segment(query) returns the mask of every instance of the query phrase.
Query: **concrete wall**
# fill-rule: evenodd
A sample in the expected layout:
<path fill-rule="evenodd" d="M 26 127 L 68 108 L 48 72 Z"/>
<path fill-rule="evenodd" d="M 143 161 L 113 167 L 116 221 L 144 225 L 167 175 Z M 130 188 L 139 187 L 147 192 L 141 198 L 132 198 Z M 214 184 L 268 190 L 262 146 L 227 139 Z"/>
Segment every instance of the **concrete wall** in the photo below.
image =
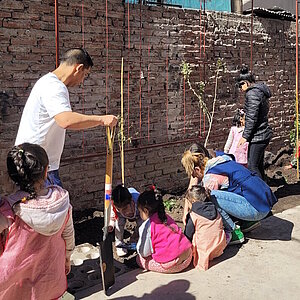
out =
<path fill-rule="evenodd" d="M 206 82 L 205 99 L 211 109 L 214 91 L 215 73 L 217 59 L 222 58 L 228 70 L 219 78 L 216 114 L 209 143 L 210 147 L 223 148 L 236 108 L 242 106 L 243 98 L 235 88 L 235 80 L 241 63 L 250 63 L 250 17 L 233 14 L 209 12 L 205 17 L 197 11 L 123 4 L 116 0 L 108 2 L 108 15 L 106 19 L 105 1 L 86 0 L 82 8 L 82 1 L 59 1 L 60 54 L 71 47 L 85 46 L 95 61 L 93 70 L 83 87 L 70 89 L 70 98 L 75 111 L 91 114 L 120 113 L 120 75 L 121 57 L 124 56 L 124 81 L 125 135 L 133 140 L 131 144 L 126 142 L 125 163 L 126 185 L 132 185 L 141 190 L 146 186 L 153 183 L 166 190 L 175 191 L 186 187 L 187 179 L 180 162 L 181 153 L 194 140 L 204 141 L 208 126 L 198 106 L 198 101 L 184 84 L 180 71 L 180 64 L 184 59 L 195 67 L 191 80 Z M 0 15 L 1 28 L 0 69 L 0 194 L 12 192 L 13 186 L 6 173 L 5 159 L 8 151 L 14 142 L 23 107 L 34 83 L 42 75 L 55 68 L 54 0 L 18 1 L 5 1 L 1 2 Z M 295 24 L 287 21 L 254 18 L 253 53 L 254 73 L 269 85 L 273 94 L 270 103 L 270 123 L 274 130 L 274 137 L 268 150 L 274 152 L 287 143 L 292 122 L 295 82 Z M 70 191 L 72 204 L 78 209 L 102 205 L 105 167 L 105 131 L 102 127 L 82 132 L 68 131 L 60 171 L 64 186 Z M 121 181 L 119 153 L 115 152 L 114 184 Z M 108 25 L 108 53 L 106 45 L 106 21 Z"/>

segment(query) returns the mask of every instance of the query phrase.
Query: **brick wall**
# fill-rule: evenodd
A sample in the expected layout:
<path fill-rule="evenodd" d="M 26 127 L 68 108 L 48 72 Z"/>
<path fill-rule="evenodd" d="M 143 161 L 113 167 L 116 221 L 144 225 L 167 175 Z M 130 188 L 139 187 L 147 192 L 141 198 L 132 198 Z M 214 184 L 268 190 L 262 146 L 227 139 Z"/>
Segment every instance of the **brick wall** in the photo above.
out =
<path fill-rule="evenodd" d="M 204 141 L 208 125 L 199 109 L 197 100 L 184 84 L 180 71 L 180 64 L 184 60 L 195 66 L 191 77 L 193 81 L 205 80 L 205 100 L 210 108 L 213 99 L 216 62 L 221 57 L 228 68 L 218 81 L 218 94 L 215 119 L 208 147 L 223 148 L 236 108 L 242 106 L 243 98 L 235 88 L 235 80 L 241 63 L 250 64 L 250 16 L 210 12 L 200 17 L 199 11 L 122 4 L 119 0 L 108 1 L 107 20 L 105 1 L 88 0 L 83 1 L 59 1 L 59 31 L 60 54 L 70 47 L 86 46 L 94 61 L 93 70 L 83 87 L 70 89 L 70 98 L 75 111 L 91 114 L 120 113 L 120 75 L 121 57 L 124 56 L 124 91 L 125 135 L 133 142 L 126 142 L 125 163 L 126 185 L 132 185 L 141 190 L 147 185 L 154 183 L 165 190 L 174 191 L 186 188 L 187 178 L 179 162 L 183 150 L 194 140 Z M 12 192 L 13 186 L 6 174 L 5 160 L 9 148 L 13 145 L 23 107 L 34 83 L 41 75 L 55 69 L 55 45 L 54 0 L 12 1 L 2 0 L 0 10 L 1 36 L 0 61 L 0 194 Z M 254 18 L 253 45 L 253 69 L 259 80 L 267 83 L 272 91 L 270 121 L 274 131 L 274 137 L 268 150 L 275 152 L 287 143 L 292 122 L 295 82 L 295 23 L 288 21 Z M 68 131 L 60 171 L 65 187 L 70 191 L 72 204 L 78 209 L 102 205 L 105 167 L 105 131 L 102 127 L 82 132 Z M 114 184 L 121 181 L 119 152 L 115 151 Z M 108 49 L 105 33 L 108 32 Z M 119 150 L 116 142 L 115 149 Z"/>

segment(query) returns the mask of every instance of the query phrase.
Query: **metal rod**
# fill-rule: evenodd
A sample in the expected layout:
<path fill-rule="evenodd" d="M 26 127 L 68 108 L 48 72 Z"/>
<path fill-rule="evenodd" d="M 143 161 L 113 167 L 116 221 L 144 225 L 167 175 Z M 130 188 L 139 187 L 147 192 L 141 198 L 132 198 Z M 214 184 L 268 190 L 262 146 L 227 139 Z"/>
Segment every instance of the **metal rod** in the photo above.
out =
<path fill-rule="evenodd" d="M 299 86 L 298 82 L 299 78 L 298 79 L 299 63 L 299 53 L 298 34 L 299 34 L 298 29 L 298 1 L 296 1 L 296 101 L 295 105 L 296 111 L 296 133 L 295 131 L 296 137 L 295 142 L 296 151 L 297 169 L 297 178 L 299 181 L 299 123 L 298 125 L 299 119 L 299 115 L 298 100 Z"/>
<path fill-rule="evenodd" d="M 58 21 L 59 23 L 58 16 L 58 0 L 55 0 L 55 34 L 56 50 L 56 69 L 59 65 L 59 26 Z"/>
<path fill-rule="evenodd" d="M 254 0 L 252 0 L 251 3 L 251 36 L 250 53 L 250 69 L 252 73 L 253 67 L 253 10 Z"/>
<path fill-rule="evenodd" d="M 200 141 L 199 137 L 195 138 L 194 138 L 177 141 L 163 143 L 151 145 L 143 146 L 135 148 L 128 149 L 124 149 L 124 153 L 129 152 L 138 151 L 146 149 L 158 148 L 159 147 L 175 145 L 191 142 Z M 70 157 L 64 158 L 62 159 L 62 163 L 67 162 L 71 162 L 79 160 L 88 159 L 97 157 L 101 156 L 106 155 L 106 152 L 98 152 L 100 153 L 87 154 L 83 156 Z M 113 152 L 116 153 L 118 153 L 118 151 Z"/>

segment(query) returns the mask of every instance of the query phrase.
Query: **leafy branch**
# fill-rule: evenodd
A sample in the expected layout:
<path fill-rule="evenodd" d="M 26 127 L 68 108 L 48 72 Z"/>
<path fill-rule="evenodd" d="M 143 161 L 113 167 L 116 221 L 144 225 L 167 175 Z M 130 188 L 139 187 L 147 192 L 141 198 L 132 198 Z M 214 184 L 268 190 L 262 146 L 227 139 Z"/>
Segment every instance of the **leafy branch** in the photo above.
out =
<path fill-rule="evenodd" d="M 190 76 L 192 72 L 192 69 L 190 64 L 184 61 L 182 62 L 181 67 L 181 72 L 185 80 L 188 84 L 189 88 L 197 98 L 200 107 L 207 118 L 209 124 L 209 128 L 206 137 L 204 145 L 206 147 L 208 141 L 212 126 L 215 110 L 215 106 L 217 98 L 218 82 L 219 77 L 220 73 L 226 70 L 226 67 L 222 60 L 223 59 L 218 59 L 216 64 L 216 68 L 215 73 L 216 71 L 215 80 L 214 97 L 212 105 L 212 112 L 209 111 L 206 104 L 203 99 L 205 84 L 202 80 L 198 84 L 198 91 L 194 88 L 190 80 Z"/>
<path fill-rule="evenodd" d="M 181 72 L 183 75 L 183 76 L 189 87 L 189 88 L 198 99 L 198 102 L 201 109 L 202 109 L 210 123 L 211 118 L 210 113 L 205 102 L 204 103 L 203 97 L 205 85 L 206 84 L 202 81 L 201 80 L 198 84 L 198 91 L 193 87 L 191 82 L 190 79 L 190 75 L 192 72 L 192 68 L 190 64 L 184 61 L 183 61 L 181 65 Z"/>

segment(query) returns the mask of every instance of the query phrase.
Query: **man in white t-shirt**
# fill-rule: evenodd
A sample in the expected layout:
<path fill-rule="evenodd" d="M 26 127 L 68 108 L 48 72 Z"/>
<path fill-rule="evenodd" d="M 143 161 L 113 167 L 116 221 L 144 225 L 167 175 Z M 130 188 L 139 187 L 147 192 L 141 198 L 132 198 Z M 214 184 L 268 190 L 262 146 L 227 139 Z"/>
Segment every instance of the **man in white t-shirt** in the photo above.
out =
<path fill-rule="evenodd" d="M 27 142 L 37 144 L 43 147 L 46 151 L 49 157 L 48 184 L 55 184 L 62 185 L 59 176 L 58 171 L 65 140 L 65 129 L 77 130 L 81 130 L 98 126 L 107 126 L 114 127 L 117 123 L 117 117 L 113 115 L 88 115 L 77 113 L 72 111 L 69 98 L 68 87 L 72 87 L 81 84 L 90 71 L 93 64 L 92 60 L 86 50 L 79 48 L 75 48 L 67 51 L 63 57 L 58 68 L 40 78 L 35 84 L 32 90 L 24 108 L 21 119 L 15 143 L 17 145 Z"/>

